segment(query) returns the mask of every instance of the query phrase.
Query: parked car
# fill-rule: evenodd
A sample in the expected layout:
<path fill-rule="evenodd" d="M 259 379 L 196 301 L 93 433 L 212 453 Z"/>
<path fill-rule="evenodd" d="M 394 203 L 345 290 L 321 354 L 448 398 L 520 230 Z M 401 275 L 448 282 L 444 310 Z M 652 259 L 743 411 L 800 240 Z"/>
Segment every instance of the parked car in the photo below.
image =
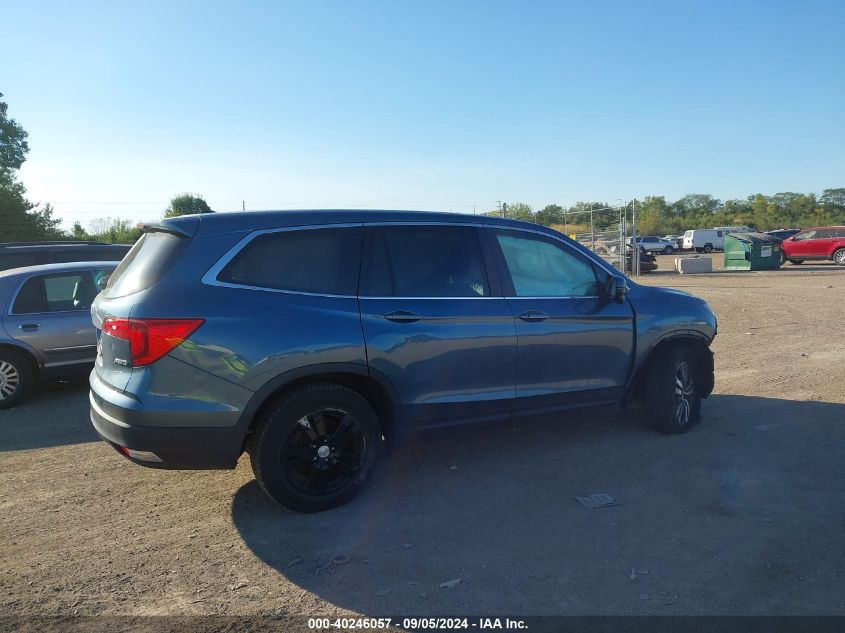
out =
<path fill-rule="evenodd" d="M 120 244 L 109 244 L 93 241 L 44 241 L 42 242 L 14 242 L 0 243 L 0 271 L 29 266 L 66 262 L 113 261 L 120 261 L 130 249 L 132 245 Z"/>
<path fill-rule="evenodd" d="M 831 227 L 820 227 L 804 230 L 785 240 L 781 243 L 783 261 L 788 261 L 794 264 L 800 264 L 807 260 L 833 260 L 836 264 L 845 266 L 845 226 L 835 226 Z"/>
<path fill-rule="evenodd" d="M 91 377 L 91 418 L 96 431 L 122 455 L 138 464 L 161 468 L 233 468 L 244 450 L 249 453 L 254 475 L 269 496 L 295 511 L 319 511 L 348 502 L 369 483 L 384 446 L 417 431 L 464 423 L 485 423 L 641 398 L 655 426 L 664 433 L 684 433 L 700 421 L 700 403 L 713 389 L 713 360 L 709 345 L 716 333 L 716 317 L 704 301 L 681 291 L 638 285 L 578 243 L 549 228 L 508 219 L 428 212 L 348 211 L 289 211 L 182 216 L 149 226 L 92 305 L 92 318 L 99 334 L 98 356 Z"/>
<path fill-rule="evenodd" d="M 781 229 L 765 232 L 769 235 L 775 238 L 781 242 L 786 239 L 793 236 L 801 231 L 801 229 Z"/>
<path fill-rule="evenodd" d="M 24 399 L 38 379 L 66 376 L 80 370 L 89 371 L 96 356 L 96 336 L 90 315 L 90 308 L 96 294 L 103 288 L 108 277 L 117 266 L 117 262 L 85 262 L 42 265 L 15 269 L 0 272 L 0 393 L 0 408 L 9 408 Z"/>
<path fill-rule="evenodd" d="M 683 248 L 683 235 L 666 235 L 662 238 L 667 240 L 673 244 L 676 251 L 681 251 Z"/>
<path fill-rule="evenodd" d="M 643 274 L 651 272 L 657 269 L 658 267 L 655 256 L 649 253 L 642 247 L 639 248 L 640 258 L 640 265 L 639 272 Z M 626 272 L 630 273 L 634 272 L 632 268 L 633 256 L 633 250 L 628 250 L 626 257 Z"/>
<path fill-rule="evenodd" d="M 636 241 L 637 244 L 648 252 L 662 252 L 666 254 L 672 254 L 676 249 L 675 243 L 660 237 L 654 236 L 637 236 Z M 627 244 L 632 244 L 632 238 L 627 238 Z"/>

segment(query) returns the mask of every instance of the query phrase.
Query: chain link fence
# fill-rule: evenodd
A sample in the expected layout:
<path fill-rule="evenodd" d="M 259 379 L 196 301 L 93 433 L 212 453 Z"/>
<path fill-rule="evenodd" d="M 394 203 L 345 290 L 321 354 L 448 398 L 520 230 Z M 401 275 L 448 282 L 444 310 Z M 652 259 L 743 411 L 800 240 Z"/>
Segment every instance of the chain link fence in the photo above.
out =
<path fill-rule="evenodd" d="M 571 224 L 574 230 L 567 231 L 568 234 L 621 271 L 623 271 L 630 246 L 626 242 L 627 225 L 624 208 L 604 208 L 567 214 L 567 219 Z"/>

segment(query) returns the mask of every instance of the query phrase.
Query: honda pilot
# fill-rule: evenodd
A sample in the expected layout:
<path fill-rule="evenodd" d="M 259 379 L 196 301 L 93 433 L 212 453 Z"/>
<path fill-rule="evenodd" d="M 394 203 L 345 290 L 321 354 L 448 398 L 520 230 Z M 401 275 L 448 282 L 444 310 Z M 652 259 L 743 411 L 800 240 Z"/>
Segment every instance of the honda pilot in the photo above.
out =
<path fill-rule="evenodd" d="M 560 414 L 576 408 L 642 400 L 657 430 L 670 434 L 686 433 L 701 420 L 701 403 L 713 390 L 713 358 L 709 346 L 716 333 L 716 317 L 704 301 L 681 291 L 639 285 L 576 242 L 549 228 L 506 219 L 426 212 L 330 210 L 211 214 L 179 217 L 151 225 L 120 264 L 91 308 L 98 339 L 96 365 L 90 377 L 91 420 L 98 433 L 126 458 L 140 465 L 172 469 L 233 469 L 244 452 L 263 491 L 279 503 L 297 511 L 319 511 L 346 503 L 368 485 L 385 448 L 408 434 L 458 424 L 483 424 L 541 414 Z"/>

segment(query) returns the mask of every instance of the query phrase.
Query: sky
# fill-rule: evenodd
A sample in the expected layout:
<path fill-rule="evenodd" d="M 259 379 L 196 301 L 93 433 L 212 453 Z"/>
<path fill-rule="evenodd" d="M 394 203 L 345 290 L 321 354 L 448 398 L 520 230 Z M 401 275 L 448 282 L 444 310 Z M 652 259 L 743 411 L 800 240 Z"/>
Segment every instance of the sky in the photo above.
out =
<path fill-rule="evenodd" d="M 51 202 L 66 226 L 107 216 L 147 221 L 159 217 L 173 194 L 200 192 L 214 210 L 314 208 L 354 207 L 486 211 L 501 201 L 569 205 L 579 200 L 615 202 L 652 194 L 676 199 L 688 193 L 710 193 L 722 199 L 785 191 L 816 192 L 845 184 L 845 1 L 551 1 L 227 2 L 177 0 L 137 2 L 53 2 L 1 0 L 0 87 L 11 114 L 29 132 L 30 154 L 20 173 L 31 201 Z"/>

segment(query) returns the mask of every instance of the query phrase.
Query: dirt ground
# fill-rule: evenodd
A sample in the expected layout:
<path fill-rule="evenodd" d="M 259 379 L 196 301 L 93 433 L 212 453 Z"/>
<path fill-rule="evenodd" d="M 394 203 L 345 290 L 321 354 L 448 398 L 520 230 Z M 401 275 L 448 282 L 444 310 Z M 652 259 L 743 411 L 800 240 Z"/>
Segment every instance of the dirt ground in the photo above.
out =
<path fill-rule="evenodd" d="M 785 267 L 779 271 L 682 276 L 672 273 L 672 257 L 659 257 L 660 271 L 643 277 L 642 283 L 677 287 L 708 299 L 719 318 L 719 333 L 715 341 L 716 391 L 703 405 L 704 423 L 688 435 L 667 438 L 650 430 L 640 412 L 602 411 L 459 431 L 398 449 L 383 465 L 370 489 L 349 506 L 321 514 L 299 515 L 273 505 L 259 491 L 245 456 L 234 472 L 172 472 L 143 469 L 124 460 L 97 439 L 89 424 L 86 382 L 46 388 L 17 409 L 0 412 L 0 615 L 187 614 L 597 614 L 845 614 L 845 307 L 845 269 L 826 264 Z M 589 510 L 579 506 L 573 496 L 598 492 L 613 494 L 618 506 Z"/>

